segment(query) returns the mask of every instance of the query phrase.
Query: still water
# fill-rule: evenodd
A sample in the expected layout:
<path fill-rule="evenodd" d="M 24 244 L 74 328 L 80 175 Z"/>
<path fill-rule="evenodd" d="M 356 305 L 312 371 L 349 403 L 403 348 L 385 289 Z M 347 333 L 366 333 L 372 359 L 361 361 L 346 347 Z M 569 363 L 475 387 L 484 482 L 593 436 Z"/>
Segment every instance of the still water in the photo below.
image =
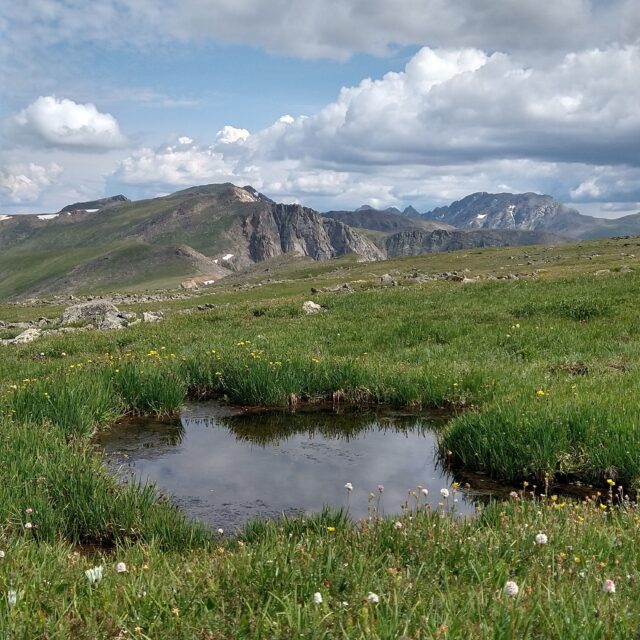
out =
<path fill-rule="evenodd" d="M 124 422 L 97 436 L 96 442 L 104 449 L 109 466 L 123 475 L 155 484 L 191 517 L 229 531 L 240 527 L 251 518 L 314 513 L 326 506 L 348 508 L 352 518 L 365 517 L 377 500 L 378 484 L 385 487 L 379 504 L 381 513 L 400 513 L 409 493 L 420 485 L 428 490 L 428 497 L 421 496 L 422 505 L 427 500 L 436 510 L 442 500 L 440 489 L 447 488 L 452 492 L 445 505 L 462 514 L 473 512 L 473 503 L 462 493 L 452 494 L 453 477 L 437 463 L 434 429 L 443 423 L 443 418 L 398 412 L 266 411 L 235 409 L 211 403 L 201 403 L 185 407 L 179 421 L 166 423 L 146 420 Z M 354 485 L 348 496 L 345 483 Z M 371 492 L 377 495 L 373 502 L 369 496 Z"/>

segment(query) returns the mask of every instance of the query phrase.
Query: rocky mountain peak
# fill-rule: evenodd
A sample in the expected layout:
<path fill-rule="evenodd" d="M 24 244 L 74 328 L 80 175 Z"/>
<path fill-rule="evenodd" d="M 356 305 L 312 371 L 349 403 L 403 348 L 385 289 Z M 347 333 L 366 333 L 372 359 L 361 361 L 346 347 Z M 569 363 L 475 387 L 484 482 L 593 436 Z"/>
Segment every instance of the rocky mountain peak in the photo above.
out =
<path fill-rule="evenodd" d="M 409 205 L 402 211 L 402 215 L 409 217 L 418 217 L 421 215 L 412 205 Z"/>
<path fill-rule="evenodd" d="M 559 219 L 580 215 L 577 211 L 566 206 L 548 195 L 543 195 L 529 192 L 520 194 L 503 193 L 495 194 L 479 192 L 470 195 L 445 207 L 439 207 L 423 215 L 428 218 L 440 220 L 459 228 L 476 229 L 507 229 L 520 230 L 555 229 Z"/>
<path fill-rule="evenodd" d="M 60 213 L 64 213 L 74 211 L 79 211 L 83 210 L 87 211 L 103 209 L 107 207 L 125 203 L 130 201 L 127 197 L 121 194 L 90 201 L 81 202 L 77 202 L 66 206 L 60 210 Z"/>

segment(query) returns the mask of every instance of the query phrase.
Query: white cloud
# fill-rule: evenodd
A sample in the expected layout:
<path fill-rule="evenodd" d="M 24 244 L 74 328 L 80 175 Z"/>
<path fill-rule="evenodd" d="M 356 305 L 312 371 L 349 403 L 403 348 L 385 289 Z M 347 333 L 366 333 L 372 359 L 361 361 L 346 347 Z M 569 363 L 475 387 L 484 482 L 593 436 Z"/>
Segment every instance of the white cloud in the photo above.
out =
<path fill-rule="evenodd" d="M 281 122 L 248 138 L 244 148 L 266 159 L 304 158 L 334 166 L 391 165 L 420 162 L 438 164 L 510 157 L 535 158 L 546 161 L 614 163 L 640 163 L 637 141 L 640 133 L 640 46 L 587 51 L 568 55 L 555 62 L 533 67 L 524 67 L 506 54 L 496 53 L 489 56 L 478 50 L 439 51 L 423 48 L 410 61 L 403 72 L 386 74 L 381 80 L 364 80 L 358 86 L 342 89 L 338 98 L 314 115 L 283 126 Z"/>
<path fill-rule="evenodd" d="M 219 131 L 212 146 L 191 145 L 141 151 L 125 160 L 114 177 L 128 183 L 174 186 L 226 180 L 250 184 L 280 199 L 297 199 L 318 207 L 342 207 L 367 202 L 386 204 L 441 204 L 475 191 L 547 191 L 565 200 L 638 200 L 640 115 L 640 46 L 582 51 L 526 67 L 505 53 L 488 54 L 476 49 L 446 50 L 420 49 L 402 71 L 389 73 L 377 80 L 366 79 L 356 86 L 343 88 L 336 99 L 311 116 L 282 116 L 268 128 L 253 132 L 228 125 Z"/>
<path fill-rule="evenodd" d="M 589 178 L 579 184 L 576 188 L 571 190 L 570 194 L 572 198 L 578 200 L 585 197 L 590 198 L 596 198 L 602 195 L 602 191 L 594 178 Z"/>
<path fill-rule="evenodd" d="M 178 186 L 189 186 L 205 183 L 223 182 L 232 178 L 232 168 L 225 163 L 223 156 L 210 147 L 200 147 L 183 143 L 177 146 L 164 146 L 156 149 L 142 148 L 123 160 L 112 176 L 117 180 L 128 185 L 153 185 L 154 189 Z"/>
<path fill-rule="evenodd" d="M 432 47 L 474 47 L 487 50 L 553 52 L 637 42 L 640 31 L 640 9 L 636 0 L 558 0 L 542 3 L 538 0 L 494 0 L 490 2 L 474 0 L 365 0 L 306 0 L 303 6 L 295 0 L 278 0 L 268 3 L 257 0 L 214 0 L 206 3 L 201 0 L 134 0 L 138 13 L 160 33 L 170 34 L 181 39 L 213 39 L 262 47 L 268 50 L 308 58 L 325 57 L 343 59 L 357 52 L 381 54 L 398 45 L 428 45 Z"/>
<path fill-rule="evenodd" d="M 93 103 L 79 104 L 67 99 L 59 99 L 53 96 L 41 96 L 14 117 L 15 128 L 18 134 L 39 143 L 54 147 L 100 150 L 104 150 L 122 146 L 125 142 L 117 121 L 111 114 L 100 112 Z"/>
<path fill-rule="evenodd" d="M 381 55 L 398 46 L 466 47 L 541 55 L 580 49 L 637 43 L 640 30 L 640 7 L 637 0 L 556 0 L 547 3 L 536 0 L 456 0 L 307 0 L 302 4 L 297 0 L 209 0 L 117 0 L 58 2 L 50 0 L 31 0 L 27 2 L 8 3 L 4 13 L 5 29 L 0 45 L 8 53 L 65 42 L 88 43 L 120 47 L 143 46 L 172 39 L 184 42 L 211 40 L 247 45 L 298 57 L 343 59 L 359 52 Z"/>
<path fill-rule="evenodd" d="M 246 129 L 234 127 L 226 124 L 221 130 L 217 132 L 216 137 L 217 141 L 222 144 L 232 144 L 239 141 L 244 141 L 250 136 L 250 132 Z"/>
<path fill-rule="evenodd" d="M 640 199 L 640 166 L 595 166 L 586 171 L 584 176 L 570 192 L 571 198 L 577 202 L 607 201 L 630 204 L 633 208 L 633 202 Z"/>
<path fill-rule="evenodd" d="M 14 204 L 35 202 L 44 190 L 53 185 L 62 172 L 62 168 L 54 163 L 44 166 L 33 163 L 18 165 L 12 165 L 0 168 L 0 192 L 6 201 Z"/>

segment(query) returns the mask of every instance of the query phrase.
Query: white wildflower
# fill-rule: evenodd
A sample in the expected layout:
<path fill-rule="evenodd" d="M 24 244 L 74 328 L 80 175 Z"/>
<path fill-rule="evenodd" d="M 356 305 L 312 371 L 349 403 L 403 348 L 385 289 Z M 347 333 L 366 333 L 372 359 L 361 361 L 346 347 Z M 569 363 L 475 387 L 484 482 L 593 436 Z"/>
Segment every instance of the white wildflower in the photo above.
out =
<path fill-rule="evenodd" d="M 506 596 L 514 598 L 518 595 L 519 591 L 519 587 L 515 581 L 507 581 L 504 587 L 503 591 Z"/>
<path fill-rule="evenodd" d="M 18 596 L 17 592 L 12 589 L 7 592 L 7 601 L 9 608 L 13 608 L 16 605 Z"/>
<path fill-rule="evenodd" d="M 375 604 L 379 603 L 380 598 L 377 594 L 373 592 L 369 592 L 367 596 L 367 601 L 370 603 Z"/>
<path fill-rule="evenodd" d="M 610 579 L 608 579 L 604 581 L 603 586 L 603 591 L 610 594 L 614 594 L 616 591 L 616 589 L 614 581 Z"/>
<path fill-rule="evenodd" d="M 397 530 L 399 530 L 403 528 L 403 524 L 399 521 L 396 521 L 394 524 L 394 528 Z"/>
<path fill-rule="evenodd" d="M 127 565 L 123 562 L 118 562 L 116 565 L 115 569 L 117 573 L 126 573 L 127 571 Z"/>
<path fill-rule="evenodd" d="M 85 571 L 85 574 L 90 583 L 93 584 L 99 583 L 102 579 L 103 575 L 103 566 L 95 566 Z"/>
<path fill-rule="evenodd" d="M 539 545 L 543 545 L 547 544 L 548 540 L 548 538 L 546 534 L 542 533 L 538 533 L 535 537 L 535 543 Z"/>
<path fill-rule="evenodd" d="M 351 482 L 347 482 L 344 486 L 347 491 L 350 492 L 353 490 L 353 486 Z"/>
<path fill-rule="evenodd" d="M 321 593 L 319 592 L 315 592 L 313 595 L 313 603 L 317 605 L 318 605 L 323 603 L 323 599 Z"/>
<path fill-rule="evenodd" d="M 449 497 L 449 490 L 446 488 L 442 488 L 440 491 L 441 496 L 446 499 L 447 498 Z"/>

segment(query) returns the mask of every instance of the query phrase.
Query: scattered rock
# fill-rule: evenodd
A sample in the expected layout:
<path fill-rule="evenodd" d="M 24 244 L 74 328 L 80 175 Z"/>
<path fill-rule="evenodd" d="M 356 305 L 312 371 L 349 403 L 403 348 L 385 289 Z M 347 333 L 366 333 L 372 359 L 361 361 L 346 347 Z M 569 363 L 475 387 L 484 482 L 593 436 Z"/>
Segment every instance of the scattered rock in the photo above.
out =
<path fill-rule="evenodd" d="M 27 329 L 32 328 L 32 324 L 28 322 L 16 322 L 14 323 L 10 323 L 6 325 L 6 328 L 11 329 L 18 329 L 23 330 Z"/>
<path fill-rule="evenodd" d="M 323 310 L 320 305 L 311 301 L 307 301 L 303 303 L 302 308 L 305 314 L 309 315 L 319 313 Z"/>
<path fill-rule="evenodd" d="M 2 344 L 24 344 L 32 342 L 41 336 L 41 331 L 35 328 L 29 328 L 24 331 L 14 338 L 9 340 L 4 340 Z"/>
<path fill-rule="evenodd" d="M 354 292 L 353 288 L 347 283 L 346 283 L 332 287 L 325 287 L 321 288 L 311 287 L 311 294 L 324 293 L 336 293 L 341 294 L 345 293 L 349 294 Z"/>
<path fill-rule="evenodd" d="M 380 283 L 386 286 L 397 286 L 397 281 L 389 274 L 387 273 L 382 275 L 379 279 Z"/>
<path fill-rule="evenodd" d="M 164 315 L 162 311 L 153 311 L 149 312 L 143 312 L 143 316 L 142 321 L 148 323 L 153 323 L 162 321 L 164 319 Z"/>
<path fill-rule="evenodd" d="M 602 276 L 611 273 L 610 269 L 602 269 L 597 271 L 593 274 L 596 276 Z"/>

